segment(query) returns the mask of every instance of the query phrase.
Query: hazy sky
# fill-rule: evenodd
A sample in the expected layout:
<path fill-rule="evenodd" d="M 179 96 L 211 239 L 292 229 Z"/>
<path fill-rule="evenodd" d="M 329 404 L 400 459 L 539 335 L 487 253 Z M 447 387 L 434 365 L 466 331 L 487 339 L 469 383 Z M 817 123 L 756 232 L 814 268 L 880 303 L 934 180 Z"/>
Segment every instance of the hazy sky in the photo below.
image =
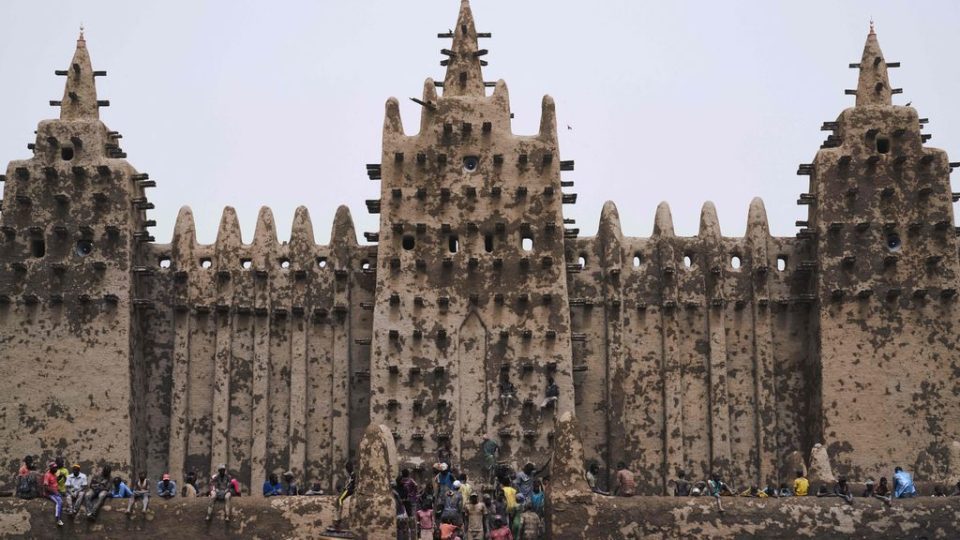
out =
<path fill-rule="evenodd" d="M 960 2 L 816 1 L 717 2 L 612 0 L 474 0 L 478 31 L 491 33 L 486 80 L 504 79 L 509 86 L 516 134 L 536 132 L 542 94 L 551 94 L 557 102 L 561 159 L 576 159 L 576 171 L 563 177 L 577 182 L 578 204 L 564 208 L 586 234 L 594 234 L 603 201 L 616 201 L 627 236 L 650 236 L 656 204 L 669 201 L 678 234 L 695 235 L 703 201 L 715 202 L 725 236 L 742 236 L 750 199 L 763 197 L 774 235 L 793 235 L 806 210 L 794 204 L 808 179 L 794 175 L 798 164 L 810 162 L 826 134 L 818 129 L 855 101 L 842 91 L 856 87 L 856 72 L 846 66 L 859 60 L 872 15 L 886 59 L 904 66 L 891 72 L 891 85 L 905 89 L 894 103 L 911 102 L 929 120 L 930 144 L 960 157 L 960 70 L 955 59 L 960 47 Z M 282 241 L 287 239 L 295 207 L 308 206 L 320 242 L 326 242 L 337 205 L 349 205 L 360 233 L 377 229 L 379 217 L 367 214 L 363 200 L 378 197 L 379 182 L 367 180 L 363 164 L 379 161 L 383 106 L 389 96 L 399 97 L 408 135 L 418 128 L 419 110 L 407 97 L 419 96 L 425 77 L 443 78 L 439 50 L 449 42 L 435 37 L 454 25 L 460 0 L 248 1 L 3 1 L 0 7 L 4 30 L 0 35 L 0 162 L 27 157 L 37 122 L 58 114 L 46 102 L 62 98 L 63 79 L 52 72 L 67 67 L 82 22 L 95 68 L 110 73 L 97 81 L 100 98 L 112 101 L 101 117 L 110 128 L 121 132 L 130 163 L 159 182 L 149 193 L 158 242 L 168 242 L 179 207 L 189 204 L 196 213 L 200 242 L 212 243 L 224 205 L 237 207 L 246 241 L 250 242 L 259 206 L 272 207 Z"/>

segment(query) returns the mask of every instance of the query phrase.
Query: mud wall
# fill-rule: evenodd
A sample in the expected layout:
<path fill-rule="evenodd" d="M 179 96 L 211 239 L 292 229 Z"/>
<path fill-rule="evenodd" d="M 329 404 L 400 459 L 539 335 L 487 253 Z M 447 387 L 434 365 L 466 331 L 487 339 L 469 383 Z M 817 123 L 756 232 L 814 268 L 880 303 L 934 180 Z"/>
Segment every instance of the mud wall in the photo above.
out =
<path fill-rule="evenodd" d="M 306 484 L 318 481 L 332 490 L 340 471 L 366 425 L 368 349 L 360 345 L 369 337 L 373 276 L 364 271 L 376 255 L 357 245 L 350 214 L 344 207 L 337 212 L 330 246 L 316 245 L 306 209 L 297 210 L 290 242 L 278 243 L 270 209 L 261 210 L 252 244 L 242 243 L 236 214 L 229 208 L 225 211 L 215 245 L 197 246 L 192 216 L 188 208 L 180 212 L 172 245 L 151 245 L 141 277 L 152 301 L 143 322 L 145 366 L 151 386 L 147 399 L 151 471 L 167 469 L 175 478 L 192 469 L 203 475 L 225 462 L 245 487 L 257 492 L 267 473 L 291 470 Z"/>

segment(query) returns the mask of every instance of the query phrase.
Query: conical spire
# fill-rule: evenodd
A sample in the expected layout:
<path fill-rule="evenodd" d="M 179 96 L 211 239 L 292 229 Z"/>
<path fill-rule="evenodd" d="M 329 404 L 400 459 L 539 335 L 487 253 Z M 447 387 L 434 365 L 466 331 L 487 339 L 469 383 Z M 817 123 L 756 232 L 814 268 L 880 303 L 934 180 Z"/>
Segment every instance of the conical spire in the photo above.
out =
<path fill-rule="evenodd" d="M 444 48 L 443 52 L 449 57 L 447 61 L 447 70 L 444 82 L 444 96 L 484 96 L 484 87 L 480 57 L 484 52 L 478 50 L 477 34 L 470 5 L 468 0 L 462 0 L 457 22 L 453 35 L 453 42 L 450 50 Z"/>
<path fill-rule="evenodd" d="M 867 37 L 860 65 L 858 87 L 856 97 L 856 106 L 881 105 L 891 105 L 891 89 L 888 76 L 887 65 L 884 59 L 871 21 L 869 33 Z"/>
<path fill-rule="evenodd" d="M 76 49 L 67 73 L 67 80 L 61 106 L 60 120 L 91 119 L 99 119 L 99 112 L 93 71 L 82 28 L 77 41 Z"/>

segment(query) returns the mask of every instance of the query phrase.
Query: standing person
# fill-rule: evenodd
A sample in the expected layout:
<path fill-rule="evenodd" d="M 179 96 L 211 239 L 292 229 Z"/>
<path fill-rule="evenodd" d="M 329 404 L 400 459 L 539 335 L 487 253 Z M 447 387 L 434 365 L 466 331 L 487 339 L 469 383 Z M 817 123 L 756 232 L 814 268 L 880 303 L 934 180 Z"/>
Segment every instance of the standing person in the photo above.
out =
<path fill-rule="evenodd" d="M 218 466 L 218 473 L 211 478 L 208 492 L 209 494 L 209 502 L 206 517 L 206 521 L 211 521 L 215 503 L 223 500 L 225 508 L 225 521 L 229 522 L 231 517 L 230 500 L 232 493 L 232 480 L 227 471 L 225 463 Z"/>
<path fill-rule="evenodd" d="M 412 516 L 416 515 L 418 501 L 419 487 L 414 479 L 410 475 L 410 470 L 406 468 L 402 469 L 399 484 L 399 493 L 403 502 L 407 515 Z"/>
<path fill-rule="evenodd" d="M 543 537 L 544 531 L 543 523 L 541 518 L 533 509 L 531 504 L 527 503 L 521 517 L 522 521 L 520 532 L 520 540 L 539 540 Z"/>
<path fill-rule="evenodd" d="M 497 465 L 497 461 L 499 453 L 499 446 L 495 440 L 493 440 L 489 434 L 484 434 L 481 449 L 484 465 L 487 475 L 486 481 L 488 484 L 493 482 L 495 475 Z"/>
<path fill-rule="evenodd" d="M 177 489 L 175 482 L 173 481 L 168 473 L 164 473 L 161 480 L 157 485 L 157 495 L 162 498 L 167 499 L 175 497 Z"/>
<path fill-rule="evenodd" d="M 433 540 L 434 536 L 433 534 L 435 513 L 432 507 L 432 502 L 428 496 L 424 501 L 425 503 L 423 507 L 416 511 L 416 515 L 419 531 L 419 536 L 420 540 Z"/>
<path fill-rule="evenodd" d="M 112 469 L 108 466 L 104 466 L 99 475 L 95 475 L 90 479 L 89 486 L 84 496 L 86 508 L 86 516 L 88 520 L 94 520 L 96 517 L 106 498 L 110 497 L 110 493 L 112 481 L 111 477 Z"/>
<path fill-rule="evenodd" d="M 516 474 L 514 484 L 518 492 L 524 496 L 528 501 L 532 495 L 534 478 L 536 472 L 535 465 L 529 462 L 524 465 L 523 469 Z"/>
<path fill-rule="evenodd" d="M 447 463 L 439 462 L 434 468 L 440 470 L 435 477 L 436 493 L 438 498 L 443 496 L 447 490 L 452 489 L 454 481 L 456 481 L 452 474 L 448 469 L 449 467 Z"/>
<path fill-rule="evenodd" d="M 509 409 L 511 402 L 516 401 L 516 389 L 509 379 L 507 372 L 501 370 L 501 375 L 499 383 L 500 413 L 502 415 L 506 414 Z"/>
<path fill-rule="evenodd" d="M 494 525 L 493 530 L 491 530 L 488 536 L 489 540 L 515 540 L 510 529 L 506 524 L 506 522 L 500 517 L 494 518 Z"/>
<path fill-rule="evenodd" d="M 677 478 L 674 482 L 674 496 L 679 497 L 685 497 L 690 495 L 690 483 L 686 478 L 685 471 L 681 469 L 677 473 Z"/>
<path fill-rule="evenodd" d="M 141 499 L 142 501 L 142 512 L 146 514 L 149 502 L 149 481 L 147 480 L 145 472 L 140 472 L 132 490 L 132 496 L 130 501 L 128 502 L 127 511 L 128 516 L 132 515 L 133 507 L 136 500 Z"/>
<path fill-rule="evenodd" d="M 624 497 L 632 497 L 635 493 L 636 485 L 634 475 L 626 466 L 625 462 L 619 462 L 617 466 L 616 481 L 617 479 L 617 486 L 614 491 L 614 495 L 618 495 Z"/>
<path fill-rule="evenodd" d="M 454 519 L 459 520 L 462 504 L 462 500 L 459 491 L 454 489 L 452 487 L 447 489 L 442 499 L 441 522 L 445 521 L 452 523 Z"/>
<path fill-rule="evenodd" d="M 43 476 L 42 485 L 43 496 L 49 499 L 55 503 L 55 518 L 58 527 L 63 527 L 63 521 L 61 520 L 62 506 L 62 499 L 60 495 L 59 486 L 57 478 L 57 472 L 58 468 L 56 462 L 52 461 L 48 463 L 48 469 Z"/>
<path fill-rule="evenodd" d="M 465 504 L 465 509 L 464 513 L 466 517 L 465 523 L 466 535 L 465 540 L 483 540 L 486 517 L 486 507 L 484 503 L 480 502 L 478 494 L 472 493 L 469 497 L 469 502 Z"/>
<path fill-rule="evenodd" d="M 533 490 L 530 502 L 535 512 L 543 518 L 545 507 L 545 494 L 542 483 L 538 480 L 534 484 Z"/>
<path fill-rule="evenodd" d="M 916 494 L 916 489 L 913 482 L 912 476 L 908 472 L 904 471 L 901 467 L 897 466 L 894 471 L 894 485 L 893 489 L 894 493 L 894 498 L 913 498 Z"/>
<path fill-rule="evenodd" d="M 464 505 L 468 504 L 470 497 L 473 493 L 473 486 L 467 482 L 468 478 L 467 473 L 461 473 L 458 478 L 460 484 L 459 489 L 461 495 L 461 499 Z"/>
<path fill-rule="evenodd" d="M 506 517 L 508 518 L 507 522 L 511 523 L 515 514 L 518 512 L 517 493 L 516 489 L 509 485 L 509 480 L 503 479 L 501 489 L 505 506 Z"/>
<path fill-rule="evenodd" d="M 805 476 L 803 470 L 796 470 L 796 477 L 794 481 L 794 485 L 793 492 L 795 496 L 805 496 L 808 494 L 809 486 L 809 480 Z"/>
<path fill-rule="evenodd" d="M 81 468 L 79 464 L 72 465 L 72 472 L 66 480 L 66 505 L 68 515 L 75 515 L 79 511 L 84 499 L 84 493 L 87 488 L 87 476 L 81 472 Z"/>

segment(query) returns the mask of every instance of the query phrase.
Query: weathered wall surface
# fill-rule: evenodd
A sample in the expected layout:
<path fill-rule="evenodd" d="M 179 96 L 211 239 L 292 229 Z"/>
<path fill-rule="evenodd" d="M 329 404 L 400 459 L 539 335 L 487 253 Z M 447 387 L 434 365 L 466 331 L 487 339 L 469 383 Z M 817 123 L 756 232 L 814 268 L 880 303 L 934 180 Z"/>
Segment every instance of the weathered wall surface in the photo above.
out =
<path fill-rule="evenodd" d="M 463 4 L 447 55 L 447 75 L 439 98 L 432 80 L 425 82 L 419 134 L 405 135 L 396 99 L 387 101 L 382 162 L 371 167 L 372 177 L 382 177 L 381 198 L 367 205 L 381 216 L 371 375 L 371 418 L 393 428 L 401 458 L 413 466 L 434 461 L 438 448 L 449 441 L 456 461 L 472 472 L 480 471 L 479 446 L 488 431 L 499 440 L 503 459 L 542 462 L 555 412 L 573 409 L 573 396 L 569 312 L 564 274 L 562 205 L 571 198 L 561 192 L 561 168 L 552 98 L 544 97 L 540 133 L 529 137 L 512 134 L 509 96 L 504 82 L 498 81 L 490 96 L 485 95 L 477 33 L 468 4 Z M 540 414 L 549 378 L 554 378 L 561 390 L 558 404 Z M 498 383 L 506 377 L 516 388 L 516 400 L 502 408 Z"/>
<path fill-rule="evenodd" d="M 140 421 L 138 404 L 130 397 L 137 383 L 134 338 L 136 286 L 130 275 L 140 241 L 146 240 L 144 183 L 140 175 L 126 161 L 118 146 L 118 136 L 99 121 L 99 108 L 107 103 L 97 99 L 92 68 L 82 35 L 69 68 L 59 74 L 67 77 L 60 118 L 39 123 L 31 159 L 11 162 L 6 170 L 0 232 L 0 375 L 4 385 L 0 405 L 0 449 L 11 472 L 25 454 L 41 452 L 49 456 L 69 450 L 82 464 L 101 459 L 123 467 L 131 466 L 138 440 L 132 427 Z"/>
<path fill-rule="evenodd" d="M 315 245 L 308 213 L 302 208 L 297 211 L 290 241 L 279 244 L 269 208 L 261 210 L 252 244 L 242 243 L 236 214 L 226 209 L 215 245 L 196 245 L 193 218 L 188 208 L 180 212 L 172 245 L 150 245 L 143 274 L 153 300 L 153 309 L 146 313 L 143 330 L 153 346 L 145 351 L 149 382 L 172 381 L 162 386 L 153 385 L 149 394 L 151 452 L 150 471 L 168 469 L 175 478 L 191 469 L 205 474 L 225 462 L 244 485 L 257 492 L 266 474 L 291 470 L 306 483 L 317 481 L 332 490 L 351 450 L 357 449 L 352 432 L 366 426 L 366 400 L 350 398 L 358 392 L 366 396 L 367 350 L 363 345 L 370 332 L 369 307 L 373 293 L 373 276 L 363 270 L 376 255 L 357 245 L 349 212 L 342 207 L 335 220 L 331 246 Z"/>
<path fill-rule="evenodd" d="M 843 112 L 836 121 L 823 126 L 833 133 L 810 165 L 801 166 L 801 171 L 810 174 L 810 193 L 800 197 L 810 204 L 809 226 L 817 241 L 818 344 L 822 382 L 817 389 L 820 405 L 811 425 L 822 430 L 823 439 L 838 472 L 858 479 L 888 472 L 895 464 L 917 469 L 918 479 L 943 479 L 951 442 L 960 439 L 960 350 L 957 297 L 959 263 L 949 175 L 952 168 L 944 151 L 924 147 L 923 123 L 914 108 L 891 105 L 887 66 L 874 33 L 869 34 L 860 65 L 860 83 L 856 91 L 856 106 Z"/>
<path fill-rule="evenodd" d="M 807 245 L 803 240 L 770 238 L 763 206 L 759 199 L 751 205 L 746 238 L 722 238 L 713 205 L 704 205 L 699 236 L 690 238 L 675 237 L 668 207 L 660 205 L 653 239 L 623 237 L 614 204 L 605 204 L 597 237 L 568 241 L 566 258 L 572 269 L 570 282 L 577 389 L 577 411 L 588 459 L 612 470 L 620 460 L 632 465 L 644 494 L 659 494 L 679 467 L 701 479 L 713 470 L 743 482 L 776 481 L 784 455 L 796 450 L 806 454 L 810 444 L 801 436 L 807 398 L 804 369 L 811 361 L 804 345 L 813 298 L 809 291 L 810 271 L 802 262 Z"/>
<path fill-rule="evenodd" d="M 336 497 L 316 497 L 234 498 L 231 502 L 233 516 L 231 522 L 225 523 L 222 518 L 223 505 L 217 506 L 215 516 L 209 523 L 205 521 L 207 499 L 175 499 L 168 501 L 152 499 L 147 516 L 140 513 L 129 519 L 124 512 L 126 504 L 116 504 L 108 500 L 95 522 L 66 520 L 64 528 L 58 528 L 53 517 L 53 503 L 45 500 L 26 501 L 8 498 L 0 500 L 0 530 L 5 538 L 52 538 L 64 535 L 80 538 L 178 538 L 325 538 L 322 533 L 334 522 L 336 515 Z"/>
<path fill-rule="evenodd" d="M 879 500 L 856 499 L 853 505 L 848 505 L 837 499 L 820 499 L 813 497 L 775 499 L 723 498 L 724 514 L 718 513 L 712 498 L 681 499 L 665 497 L 612 498 L 593 495 L 593 506 L 575 504 L 554 506 L 553 538 L 628 539 L 665 539 L 688 538 L 751 539 L 811 538 L 826 539 L 927 538 L 952 538 L 960 523 L 960 498 L 930 498 L 906 500 L 889 507 Z"/>

